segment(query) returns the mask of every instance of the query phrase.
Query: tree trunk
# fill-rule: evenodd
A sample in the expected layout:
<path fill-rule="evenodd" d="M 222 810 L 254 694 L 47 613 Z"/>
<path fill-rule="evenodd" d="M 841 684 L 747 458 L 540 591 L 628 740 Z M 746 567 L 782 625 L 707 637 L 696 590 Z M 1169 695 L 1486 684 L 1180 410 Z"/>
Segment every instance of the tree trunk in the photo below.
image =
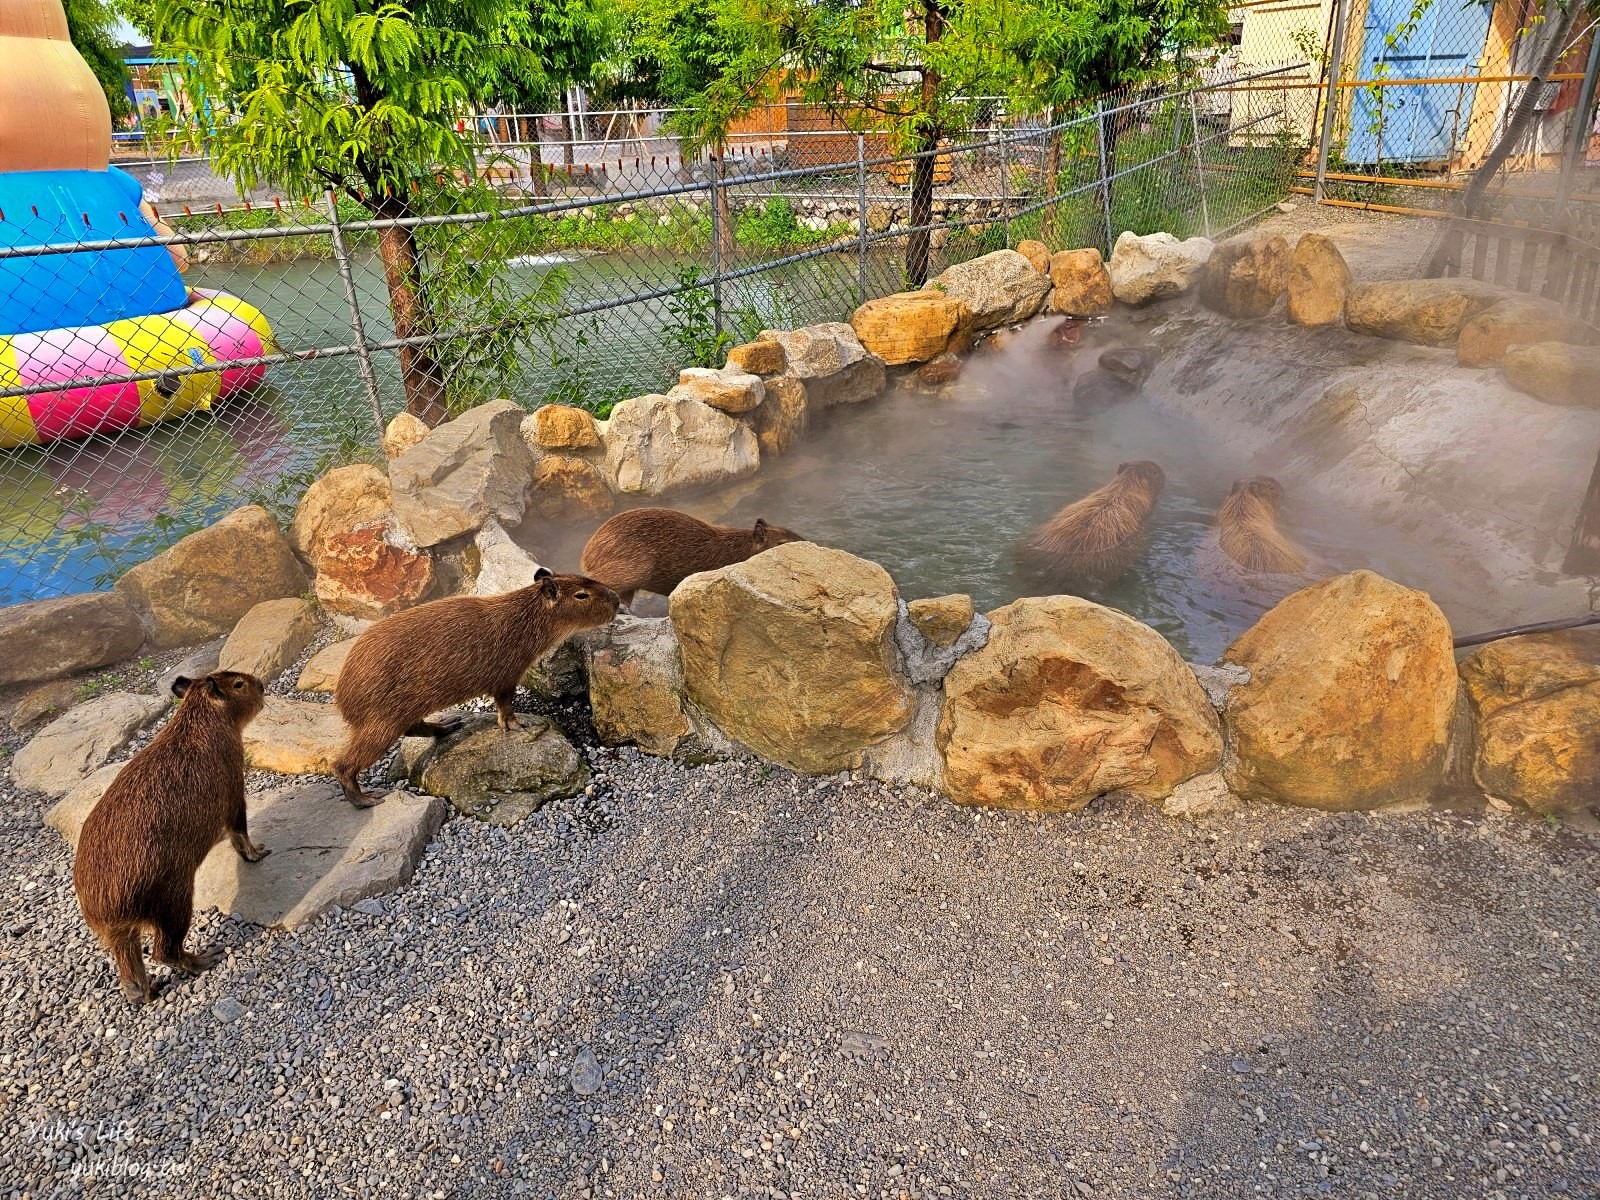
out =
<path fill-rule="evenodd" d="M 736 245 L 736 232 L 731 201 L 725 183 L 725 146 L 717 145 L 712 162 L 708 164 L 714 179 L 712 194 L 718 222 L 718 241 L 722 268 L 725 272 L 730 268 Z"/>
<path fill-rule="evenodd" d="M 379 249 L 384 269 L 395 336 L 400 339 L 424 336 L 432 331 L 432 322 L 423 291 L 419 256 L 413 230 L 409 227 L 387 226 L 380 231 Z M 401 347 L 398 352 L 408 411 L 430 426 L 436 425 L 447 417 L 442 372 L 428 345 Z M 409 215 L 404 200 L 389 199 L 379 206 L 376 215 L 381 219 L 398 219 Z"/>
<path fill-rule="evenodd" d="M 928 278 L 929 269 L 934 183 L 940 132 L 934 115 L 937 107 L 940 76 L 936 69 L 924 64 L 921 69 L 921 113 L 923 127 L 915 149 L 923 155 L 914 161 L 911 188 L 909 220 L 912 228 L 906 251 L 906 273 L 908 285 L 911 289 L 921 288 Z M 930 46 L 941 39 L 943 26 L 942 11 L 937 0 L 924 0 L 925 40 Z"/>

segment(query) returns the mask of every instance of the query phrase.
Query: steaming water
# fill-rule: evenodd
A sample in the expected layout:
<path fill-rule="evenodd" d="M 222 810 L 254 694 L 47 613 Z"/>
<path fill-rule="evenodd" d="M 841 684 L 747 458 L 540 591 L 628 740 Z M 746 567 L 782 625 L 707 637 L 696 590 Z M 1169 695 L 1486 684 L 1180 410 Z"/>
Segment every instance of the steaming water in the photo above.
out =
<path fill-rule="evenodd" d="M 904 384 L 872 403 L 832 410 L 792 456 L 767 463 L 760 476 L 712 496 L 670 503 L 704 518 L 743 526 L 759 517 L 884 565 L 906 599 L 967 592 L 982 612 L 1034 591 L 1012 563 L 1012 545 L 1032 527 L 1111 479 L 1119 462 L 1148 458 L 1162 465 L 1168 481 L 1148 527 L 1148 544 L 1136 566 L 1119 581 L 1091 598 L 1126 612 L 1160 630 L 1188 660 L 1210 662 L 1297 582 L 1264 592 L 1240 585 L 1233 572 L 1205 572 L 1205 543 L 1233 478 L 1205 465 L 1217 456 L 1196 452 L 1205 434 L 1189 422 L 1160 411 L 1148 395 L 1105 406 L 1074 402 L 1072 386 L 1106 348 L 1137 346 L 1158 350 L 1140 326 L 1122 319 L 1086 325 L 1082 344 L 1071 349 L 1048 346 L 1049 322 L 1036 322 L 1000 354 L 973 356 L 960 380 L 943 396 L 920 394 Z M 1285 479 L 1284 526 L 1299 543 L 1331 567 L 1398 568 L 1311 523 L 1295 503 L 1294 481 Z M 574 570 L 582 538 L 549 547 L 557 564 Z"/>

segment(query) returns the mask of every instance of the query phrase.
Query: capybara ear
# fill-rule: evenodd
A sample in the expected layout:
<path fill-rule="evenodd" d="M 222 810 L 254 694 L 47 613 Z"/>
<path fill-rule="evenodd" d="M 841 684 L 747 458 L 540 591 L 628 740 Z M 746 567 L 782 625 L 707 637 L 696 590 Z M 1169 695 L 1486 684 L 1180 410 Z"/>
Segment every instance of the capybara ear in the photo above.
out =
<path fill-rule="evenodd" d="M 757 518 L 754 525 L 754 540 L 757 545 L 765 545 L 767 540 L 768 526 L 764 518 Z"/>
<path fill-rule="evenodd" d="M 222 690 L 215 676 L 206 677 L 205 683 L 210 696 L 218 700 L 223 699 L 223 695 Z"/>
<path fill-rule="evenodd" d="M 539 579 L 540 588 L 543 596 L 553 602 L 558 598 L 559 590 L 554 576 L 547 571 Z"/>
<path fill-rule="evenodd" d="M 552 577 L 553 573 L 546 568 L 541 566 L 536 569 L 534 579 L 537 581 Z"/>
<path fill-rule="evenodd" d="M 174 696 L 180 699 L 184 697 L 192 685 L 192 681 L 188 678 L 180 675 L 173 682 L 171 686 L 171 691 Z"/>
<path fill-rule="evenodd" d="M 1116 473 L 1120 475 L 1129 469 L 1133 465 L 1129 462 L 1124 462 L 1117 464 Z"/>

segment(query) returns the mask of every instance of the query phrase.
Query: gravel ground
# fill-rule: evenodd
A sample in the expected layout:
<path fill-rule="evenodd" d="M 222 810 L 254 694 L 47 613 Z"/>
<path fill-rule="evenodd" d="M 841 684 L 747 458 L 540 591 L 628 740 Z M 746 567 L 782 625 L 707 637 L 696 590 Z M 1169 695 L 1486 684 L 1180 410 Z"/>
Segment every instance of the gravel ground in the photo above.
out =
<path fill-rule="evenodd" d="M 1600 862 L 1589 834 L 1483 810 L 1335 817 L 1269 808 L 1193 826 L 1114 799 L 1059 818 L 963 811 L 920 792 L 730 764 L 692 769 L 594 747 L 595 794 L 549 806 L 510 832 L 458 818 L 448 822 L 409 889 L 284 935 L 207 913 L 194 940 L 227 948 L 222 966 L 130 1010 L 76 911 L 66 850 L 39 822 L 37 797 L 3 796 L 6 883 L 0 897 L 0 1195 L 719 1197 L 723 1196 L 1536 1197 L 1600 1194 L 1593 951 L 1600 942 Z"/>

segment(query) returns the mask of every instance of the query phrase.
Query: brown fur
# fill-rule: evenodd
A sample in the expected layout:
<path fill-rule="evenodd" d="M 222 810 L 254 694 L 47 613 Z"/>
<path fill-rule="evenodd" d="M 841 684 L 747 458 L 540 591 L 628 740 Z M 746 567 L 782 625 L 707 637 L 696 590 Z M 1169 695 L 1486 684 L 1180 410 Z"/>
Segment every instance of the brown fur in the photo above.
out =
<path fill-rule="evenodd" d="M 582 553 L 581 570 L 606 583 L 620 595 L 624 607 L 631 605 L 635 591 L 644 590 L 666 596 L 689 575 L 735 564 L 775 546 L 805 540 L 801 535 L 758 519 L 752 529 L 708 524 L 684 513 L 667 509 L 652 508 L 627 511 L 609 518 L 588 541 Z"/>
<path fill-rule="evenodd" d="M 357 778 L 401 736 L 442 736 L 459 726 L 459 720 L 436 723 L 423 719 L 430 713 L 485 695 L 493 698 L 502 730 L 519 727 L 512 706 L 518 684 L 531 665 L 578 631 L 610 623 L 618 609 L 618 596 L 598 580 L 572 575 L 554 575 L 541 568 L 533 585 L 493 597 L 459 596 L 431 602 L 386 618 L 362 633 L 346 658 L 335 687 L 334 701 L 349 728 L 348 739 L 333 769 L 348 801 L 361 808 L 380 802 L 381 797 L 362 795 Z"/>
<path fill-rule="evenodd" d="M 246 818 L 242 729 L 260 712 L 264 701 L 263 683 L 253 675 L 221 670 L 194 682 L 180 677 L 172 687 L 181 702 L 167 725 L 124 767 L 82 825 L 74 865 L 74 884 L 85 920 L 115 963 L 124 994 L 135 1003 L 154 998 L 142 951 L 141 933 L 152 932 L 154 958 L 182 972 L 199 972 L 214 963 L 214 952 L 190 953 L 183 948 L 191 924 L 195 873 L 213 846 L 225 836 L 243 860 L 256 863 L 269 852 L 249 839 Z"/>
<path fill-rule="evenodd" d="M 1277 526 L 1277 513 L 1285 491 L 1277 481 L 1265 475 L 1236 482 L 1218 513 L 1220 546 L 1227 557 L 1243 570 L 1254 573 L 1295 574 L 1307 568 L 1307 555 Z"/>
<path fill-rule="evenodd" d="M 1137 558 L 1144 543 L 1144 527 L 1165 485 L 1163 470 L 1152 461 L 1121 463 L 1113 481 L 1065 508 L 1029 534 L 1018 547 L 1018 560 L 1025 570 L 1052 586 L 1072 589 L 1109 584 L 1126 572 Z"/>

